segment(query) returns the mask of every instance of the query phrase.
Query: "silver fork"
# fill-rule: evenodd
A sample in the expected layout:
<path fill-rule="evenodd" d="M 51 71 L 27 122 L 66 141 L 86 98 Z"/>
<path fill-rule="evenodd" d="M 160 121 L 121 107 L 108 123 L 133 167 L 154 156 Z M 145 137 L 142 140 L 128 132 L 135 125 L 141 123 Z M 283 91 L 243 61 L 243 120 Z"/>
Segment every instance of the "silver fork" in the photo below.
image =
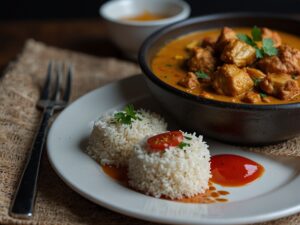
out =
<path fill-rule="evenodd" d="M 32 217 L 33 213 L 37 189 L 37 183 L 41 158 L 43 150 L 49 123 L 49 120 L 55 111 L 63 109 L 67 104 L 70 98 L 72 78 L 73 73 L 71 64 L 69 65 L 67 71 L 67 75 L 64 93 L 61 97 L 61 84 L 63 73 L 61 64 L 56 64 L 56 79 L 54 87 L 51 94 L 51 79 L 53 72 L 53 64 L 51 61 L 48 66 L 47 76 L 44 85 L 41 95 L 40 99 L 38 102 L 37 107 L 43 110 L 42 118 L 41 120 L 39 129 L 37 133 L 31 149 L 31 154 L 28 160 L 24 170 L 9 212 L 12 217 L 27 219 Z"/>

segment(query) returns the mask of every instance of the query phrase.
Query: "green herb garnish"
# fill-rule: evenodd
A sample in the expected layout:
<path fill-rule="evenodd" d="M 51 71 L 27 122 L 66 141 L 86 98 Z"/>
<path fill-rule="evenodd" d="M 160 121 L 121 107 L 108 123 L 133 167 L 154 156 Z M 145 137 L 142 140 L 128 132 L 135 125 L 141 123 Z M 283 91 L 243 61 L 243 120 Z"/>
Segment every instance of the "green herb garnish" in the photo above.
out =
<path fill-rule="evenodd" d="M 192 140 L 192 138 L 190 137 L 184 136 L 184 138 L 188 140 Z"/>
<path fill-rule="evenodd" d="M 177 146 L 181 149 L 182 149 L 187 146 L 190 146 L 190 144 L 183 142 L 182 142 Z"/>
<path fill-rule="evenodd" d="M 261 79 L 257 78 L 252 78 L 253 81 L 255 86 L 258 86 L 261 81 Z"/>
<path fill-rule="evenodd" d="M 262 40 L 262 34 L 261 29 L 256 26 L 255 25 L 252 29 L 251 33 L 254 41 L 257 42 Z"/>
<path fill-rule="evenodd" d="M 297 76 L 296 75 L 292 75 L 292 79 L 296 80 L 297 78 Z"/>
<path fill-rule="evenodd" d="M 237 34 L 237 36 L 239 39 L 252 46 L 254 47 L 258 46 L 256 44 L 252 39 L 252 38 L 245 34 Z"/>
<path fill-rule="evenodd" d="M 267 96 L 267 94 L 263 93 L 259 93 L 262 98 L 268 97 Z"/>
<path fill-rule="evenodd" d="M 256 51 L 256 58 L 260 59 L 264 57 L 264 51 L 263 50 L 258 48 L 259 47 L 255 47 Z"/>
<path fill-rule="evenodd" d="M 263 46 L 262 48 L 265 54 L 269 56 L 273 56 L 278 54 L 278 52 L 277 48 L 274 47 L 274 43 L 272 39 L 270 38 L 266 38 L 262 40 L 262 44 Z"/>
<path fill-rule="evenodd" d="M 256 26 L 254 26 L 251 32 L 252 38 L 249 36 L 245 34 L 237 34 L 238 39 L 250 45 L 255 48 L 256 52 L 256 58 L 261 59 L 259 58 L 263 58 L 265 55 L 272 56 L 277 55 L 278 53 L 278 51 L 274 44 L 273 40 L 270 38 L 262 38 L 262 36 L 261 29 Z M 257 41 L 262 41 L 262 48 L 259 48 L 256 42 L 259 42 Z"/>
<path fill-rule="evenodd" d="M 133 105 L 129 105 L 124 108 L 124 111 L 119 112 L 114 114 L 114 117 L 115 121 L 123 124 L 127 124 L 129 125 L 135 120 L 141 120 L 140 116 L 139 118 L 137 114 L 137 113 L 134 109 Z"/>
<path fill-rule="evenodd" d="M 165 64 L 166 67 L 172 67 L 174 65 L 170 64 Z"/>
<path fill-rule="evenodd" d="M 195 73 L 197 77 L 197 78 L 202 79 L 209 79 L 209 75 L 207 74 L 202 71 L 196 71 Z"/>

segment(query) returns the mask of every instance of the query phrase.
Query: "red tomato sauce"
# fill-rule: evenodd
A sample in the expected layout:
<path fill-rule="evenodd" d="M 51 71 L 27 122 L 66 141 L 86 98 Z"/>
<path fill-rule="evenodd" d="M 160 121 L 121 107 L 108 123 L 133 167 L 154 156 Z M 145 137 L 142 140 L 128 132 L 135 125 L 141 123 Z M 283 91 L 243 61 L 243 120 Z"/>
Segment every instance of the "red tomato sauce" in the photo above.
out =
<path fill-rule="evenodd" d="M 207 203 L 226 202 L 229 200 L 225 197 L 230 194 L 228 191 L 222 190 L 217 190 L 213 185 L 213 183 L 219 184 L 223 186 L 241 186 L 249 183 L 257 179 L 263 174 L 264 170 L 263 166 L 247 158 L 241 156 L 235 155 L 226 154 L 222 155 L 216 155 L 211 157 L 211 167 L 212 177 L 209 183 L 209 189 L 205 193 L 194 196 L 190 198 L 185 198 L 178 200 L 173 200 L 175 201 L 187 203 Z M 102 166 L 104 173 L 118 182 L 123 185 L 129 187 L 128 182 L 127 171 L 127 167 L 121 167 L 117 168 L 112 166 Z"/>
<path fill-rule="evenodd" d="M 228 154 L 224 154 L 220 155 L 216 155 L 211 157 L 211 169 L 212 177 L 211 182 L 224 186 L 240 186 L 245 185 L 257 179 L 263 174 L 264 170 L 263 166 L 247 158 L 241 156 Z"/>

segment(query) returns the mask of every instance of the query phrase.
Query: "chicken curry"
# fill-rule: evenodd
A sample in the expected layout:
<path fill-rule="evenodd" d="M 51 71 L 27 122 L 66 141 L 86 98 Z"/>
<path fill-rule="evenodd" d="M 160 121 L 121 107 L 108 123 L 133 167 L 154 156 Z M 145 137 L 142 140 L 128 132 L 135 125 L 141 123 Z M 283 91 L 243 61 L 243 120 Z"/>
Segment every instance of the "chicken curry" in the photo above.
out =
<path fill-rule="evenodd" d="M 170 42 L 159 51 L 152 61 L 152 69 L 155 75 L 163 81 L 176 88 L 194 95 L 215 100 L 238 103 L 259 104 L 283 104 L 295 102 L 300 102 L 300 39 L 296 36 L 286 33 L 272 30 L 267 28 L 260 28 L 256 27 L 251 28 L 241 28 L 233 29 L 226 27 L 220 30 L 211 30 L 203 32 L 197 32 L 186 35 Z"/>

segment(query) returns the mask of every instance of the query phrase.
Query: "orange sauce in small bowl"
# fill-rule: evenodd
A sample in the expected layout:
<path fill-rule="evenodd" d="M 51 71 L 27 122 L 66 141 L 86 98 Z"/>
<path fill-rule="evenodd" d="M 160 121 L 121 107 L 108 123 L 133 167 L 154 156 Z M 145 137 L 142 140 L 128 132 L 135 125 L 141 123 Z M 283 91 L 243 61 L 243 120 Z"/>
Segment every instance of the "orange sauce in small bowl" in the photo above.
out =
<path fill-rule="evenodd" d="M 145 11 L 137 15 L 130 17 L 124 17 L 123 19 L 130 21 L 139 21 L 143 22 L 148 21 L 152 21 L 164 19 L 168 17 L 169 16 L 154 13 L 147 11 Z"/>

